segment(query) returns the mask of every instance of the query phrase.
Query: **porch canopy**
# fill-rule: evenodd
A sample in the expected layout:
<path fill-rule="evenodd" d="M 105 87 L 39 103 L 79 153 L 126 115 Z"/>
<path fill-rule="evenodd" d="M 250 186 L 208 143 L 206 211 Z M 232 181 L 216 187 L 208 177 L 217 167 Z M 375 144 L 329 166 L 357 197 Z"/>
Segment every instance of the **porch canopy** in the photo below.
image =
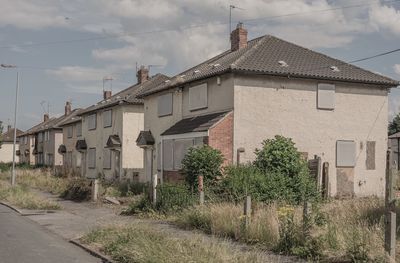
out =
<path fill-rule="evenodd" d="M 87 149 L 87 145 L 85 140 L 84 139 L 82 140 L 78 140 L 76 143 L 76 150 L 80 152 L 88 150 Z"/>
<path fill-rule="evenodd" d="M 63 145 L 60 145 L 58 149 L 58 153 L 63 154 L 65 154 L 67 152 L 66 147 L 66 146 L 62 144 Z"/>
<path fill-rule="evenodd" d="M 119 135 L 110 135 L 108 139 L 106 144 L 106 148 L 110 148 L 112 150 L 116 150 L 120 148 L 122 144 L 120 139 Z"/>
<path fill-rule="evenodd" d="M 155 142 L 155 140 L 151 132 L 152 131 L 141 131 L 138 136 L 138 137 L 136 141 L 137 145 L 138 146 L 142 148 L 149 147 L 149 146 L 153 146 Z"/>

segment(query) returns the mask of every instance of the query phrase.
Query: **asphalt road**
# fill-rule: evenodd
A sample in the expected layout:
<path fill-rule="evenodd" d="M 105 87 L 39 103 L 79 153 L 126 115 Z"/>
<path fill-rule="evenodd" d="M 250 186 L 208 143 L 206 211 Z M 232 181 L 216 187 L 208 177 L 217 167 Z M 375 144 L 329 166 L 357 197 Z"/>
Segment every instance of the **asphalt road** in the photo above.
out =
<path fill-rule="evenodd" d="M 103 261 L 92 256 L 80 248 L 72 244 L 47 230 L 41 226 L 15 212 L 7 207 L 0 205 L 0 263 L 75 263 L 79 262 L 86 263 L 99 263 Z"/>

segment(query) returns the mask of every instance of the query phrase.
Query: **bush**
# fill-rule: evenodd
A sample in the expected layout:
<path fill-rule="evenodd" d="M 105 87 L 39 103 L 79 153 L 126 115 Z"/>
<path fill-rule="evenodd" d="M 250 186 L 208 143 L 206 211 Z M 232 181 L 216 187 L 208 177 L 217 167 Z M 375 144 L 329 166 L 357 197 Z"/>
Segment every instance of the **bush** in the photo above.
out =
<path fill-rule="evenodd" d="M 221 170 L 221 166 L 224 159 L 221 152 L 207 145 L 202 146 L 190 148 L 188 152 L 185 156 L 182 162 L 182 169 L 185 179 L 190 186 L 196 189 L 197 185 L 197 179 L 199 175 L 202 175 L 206 184 L 212 184 L 222 175 Z"/>
<path fill-rule="evenodd" d="M 293 141 L 289 138 L 286 138 L 282 136 L 276 135 L 274 139 L 267 139 L 262 142 L 262 149 L 255 149 L 256 159 L 254 162 L 255 166 L 263 171 L 281 174 L 291 177 L 297 176 L 298 174 L 302 173 L 307 166 L 305 162 L 302 158 L 300 152 L 298 152 Z"/>
<path fill-rule="evenodd" d="M 71 178 L 68 183 L 67 186 L 66 190 L 62 193 L 61 193 L 60 197 L 69 200 L 77 201 L 78 202 L 90 200 L 91 196 L 91 183 L 90 181 L 83 178 Z"/>
<path fill-rule="evenodd" d="M 160 211 L 165 212 L 173 210 L 180 210 L 189 206 L 193 205 L 198 200 L 197 195 L 193 194 L 189 189 L 188 185 L 166 184 L 161 185 L 157 186 L 157 198 L 156 209 Z"/>

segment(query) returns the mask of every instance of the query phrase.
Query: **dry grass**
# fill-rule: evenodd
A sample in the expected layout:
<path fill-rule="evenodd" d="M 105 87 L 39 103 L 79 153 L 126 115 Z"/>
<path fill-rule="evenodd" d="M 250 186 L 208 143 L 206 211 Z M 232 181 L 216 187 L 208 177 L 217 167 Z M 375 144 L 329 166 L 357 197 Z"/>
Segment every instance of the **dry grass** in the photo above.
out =
<path fill-rule="evenodd" d="M 49 171 L 43 171 L 39 169 L 32 170 L 32 169 L 27 170 L 27 169 L 17 170 L 17 183 L 48 192 L 59 195 L 67 190 L 68 182 L 69 182 L 68 178 L 58 177 L 53 176 Z"/>
<path fill-rule="evenodd" d="M 19 185 L 12 187 L 8 182 L 0 181 L 0 200 L 6 201 L 18 207 L 23 209 L 44 210 L 55 210 L 60 209 L 59 205 L 53 202 L 48 201 L 37 196 L 31 192 L 30 193 L 27 187 Z"/>
<path fill-rule="evenodd" d="M 93 231 L 82 238 L 82 242 L 99 249 L 119 262 L 125 263 L 130 262 L 142 263 L 143 262 L 163 262 L 167 263 L 184 262 L 214 263 L 267 262 L 260 252 L 252 251 L 242 251 L 238 249 L 234 249 L 225 242 L 212 241 L 204 238 L 197 234 L 190 238 L 183 238 L 174 237 L 162 231 L 156 230 L 145 224 L 137 224 L 126 226 L 113 226 Z"/>
<path fill-rule="evenodd" d="M 383 247 L 384 241 L 384 216 L 383 201 L 377 198 L 366 198 L 362 199 L 344 200 L 340 201 L 336 200 L 314 207 L 313 222 L 311 229 L 311 237 L 315 242 L 314 246 L 296 248 L 292 251 L 300 251 L 300 254 L 312 252 L 317 252 L 325 259 L 347 260 L 355 262 L 366 260 L 376 262 L 384 262 L 385 255 Z M 186 210 L 177 216 L 176 223 L 180 226 L 187 229 L 199 229 L 205 232 L 219 236 L 232 238 L 244 242 L 258 244 L 268 249 L 276 249 L 281 245 L 280 220 L 280 208 L 275 205 L 262 205 L 254 208 L 251 223 L 248 229 L 243 228 L 243 207 L 228 203 L 210 204 L 206 206 L 193 208 Z M 300 229 L 300 233 L 295 233 L 292 237 L 302 240 L 302 207 L 295 207 L 293 219 L 289 228 L 295 232 Z"/>

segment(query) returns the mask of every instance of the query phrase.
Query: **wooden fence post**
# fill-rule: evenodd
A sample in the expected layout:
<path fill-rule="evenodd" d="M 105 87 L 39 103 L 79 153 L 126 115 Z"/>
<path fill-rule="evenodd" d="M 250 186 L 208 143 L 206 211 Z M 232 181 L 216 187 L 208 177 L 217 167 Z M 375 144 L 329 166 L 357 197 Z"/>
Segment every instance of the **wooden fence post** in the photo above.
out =
<path fill-rule="evenodd" d="M 303 236 L 305 240 L 310 236 L 311 220 L 312 220 L 311 216 L 312 210 L 312 205 L 310 202 L 306 201 L 304 202 L 303 211 Z"/>
<path fill-rule="evenodd" d="M 251 212 L 251 196 L 247 196 L 244 204 L 244 208 L 245 226 L 246 230 L 250 224 Z"/>
<path fill-rule="evenodd" d="M 396 203 L 395 193 L 397 170 L 393 166 L 393 154 L 390 149 L 387 152 L 386 173 L 385 206 L 386 210 L 385 231 L 385 250 L 389 257 L 389 262 L 395 262 L 396 233 L 396 220 L 395 201 Z"/>
<path fill-rule="evenodd" d="M 199 176 L 198 177 L 198 188 L 200 200 L 198 201 L 200 201 L 200 205 L 203 205 L 204 203 L 205 198 L 204 195 L 204 191 L 203 176 L 201 175 Z"/>
<path fill-rule="evenodd" d="M 329 164 L 328 162 L 324 162 L 323 164 L 322 177 L 322 196 L 324 199 L 328 199 L 329 195 Z"/>
<path fill-rule="evenodd" d="M 156 205 L 157 201 L 157 174 L 153 174 L 152 177 L 152 187 L 151 191 L 152 197 L 152 201 L 153 205 Z"/>

